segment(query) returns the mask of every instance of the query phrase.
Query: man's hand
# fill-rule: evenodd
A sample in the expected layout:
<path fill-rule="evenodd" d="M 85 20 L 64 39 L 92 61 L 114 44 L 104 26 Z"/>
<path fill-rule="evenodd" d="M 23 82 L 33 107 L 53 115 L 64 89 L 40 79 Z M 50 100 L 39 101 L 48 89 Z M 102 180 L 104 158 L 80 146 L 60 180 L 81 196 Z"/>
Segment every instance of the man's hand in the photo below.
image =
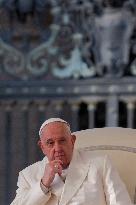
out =
<path fill-rule="evenodd" d="M 60 176 L 62 173 L 62 166 L 63 162 L 60 160 L 52 160 L 54 161 L 50 161 L 47 165 L 46 163 L 44 174 L 42 178 L 42 182 L 48 189 L 50 186 L 50 185 L 53 181 L 56 173 L 58 173 Z"/>

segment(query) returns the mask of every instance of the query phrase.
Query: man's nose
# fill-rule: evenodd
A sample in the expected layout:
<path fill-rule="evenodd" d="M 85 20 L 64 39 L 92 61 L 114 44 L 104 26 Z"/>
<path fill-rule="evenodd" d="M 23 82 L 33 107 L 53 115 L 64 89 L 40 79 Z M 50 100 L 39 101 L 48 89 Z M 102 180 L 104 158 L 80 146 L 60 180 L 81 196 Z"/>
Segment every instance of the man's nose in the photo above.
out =
<path fill-rule="evenodd" d="M 55 151 L 59 151 L 61 146 L 60 146 L 58 142 L 56 142 L 54 147 Z"/>

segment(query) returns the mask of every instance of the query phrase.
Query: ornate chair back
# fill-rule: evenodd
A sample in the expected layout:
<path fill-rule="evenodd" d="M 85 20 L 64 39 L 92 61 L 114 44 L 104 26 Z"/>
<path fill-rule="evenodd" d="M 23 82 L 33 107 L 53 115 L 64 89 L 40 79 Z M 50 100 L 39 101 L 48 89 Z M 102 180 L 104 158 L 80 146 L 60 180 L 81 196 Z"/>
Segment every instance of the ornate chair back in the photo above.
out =
<path fill-rule="evenodd" d="M 116 167 L 120 175 L 120 176 L 125 183 L 131 198 L 134 203 L 136 203 L 136 130 L 134 129 L 129 128 L 111 127 L 107 127 L 103 128 L 100 128 L 88 129 L 75 132 L 74 133 L 77 137 L 76 143 L 75 146 L 77 148 L 84 148 L 85 150 L 89 150 L 93 152 L 105 153 L 108 154 L 111 159 L 113 163 Z"/>

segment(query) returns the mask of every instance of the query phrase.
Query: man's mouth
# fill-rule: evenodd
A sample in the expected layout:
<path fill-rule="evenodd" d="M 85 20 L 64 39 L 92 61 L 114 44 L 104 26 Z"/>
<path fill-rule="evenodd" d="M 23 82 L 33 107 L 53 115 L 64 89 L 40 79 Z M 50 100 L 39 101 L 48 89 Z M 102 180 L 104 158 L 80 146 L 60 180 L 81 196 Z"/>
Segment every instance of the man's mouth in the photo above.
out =
<path fill-rule="evenodd" d="M 58 154 L 60 155 L 56 155 L 55 158 L 60 158 L 64 157 L 64 154 Z"/>

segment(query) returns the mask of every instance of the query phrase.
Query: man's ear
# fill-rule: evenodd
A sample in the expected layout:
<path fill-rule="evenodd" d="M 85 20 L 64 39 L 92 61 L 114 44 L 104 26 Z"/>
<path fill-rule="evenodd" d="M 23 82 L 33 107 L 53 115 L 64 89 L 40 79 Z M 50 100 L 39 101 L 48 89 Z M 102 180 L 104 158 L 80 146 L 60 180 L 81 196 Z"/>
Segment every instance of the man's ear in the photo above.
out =
<path fill-rule="evenodd" d="M 76 136 L 75 135 L 71 135 L 72 141 L 73 146 L 74 145 L 76 140 Z"/>
<path fill-rule="evenodd" d="M 43 152 L 43 146 L 41 140 L 42 139 L 38 140 L 37 144 L 40 148 Z"/>
<path fill-rule="evenodd" d="M 37 143 L 37 144 L 40 148 L 43 154 L 46 155 L 46 153 L 43 145 L 41 139 L 39 139 Z"/>

